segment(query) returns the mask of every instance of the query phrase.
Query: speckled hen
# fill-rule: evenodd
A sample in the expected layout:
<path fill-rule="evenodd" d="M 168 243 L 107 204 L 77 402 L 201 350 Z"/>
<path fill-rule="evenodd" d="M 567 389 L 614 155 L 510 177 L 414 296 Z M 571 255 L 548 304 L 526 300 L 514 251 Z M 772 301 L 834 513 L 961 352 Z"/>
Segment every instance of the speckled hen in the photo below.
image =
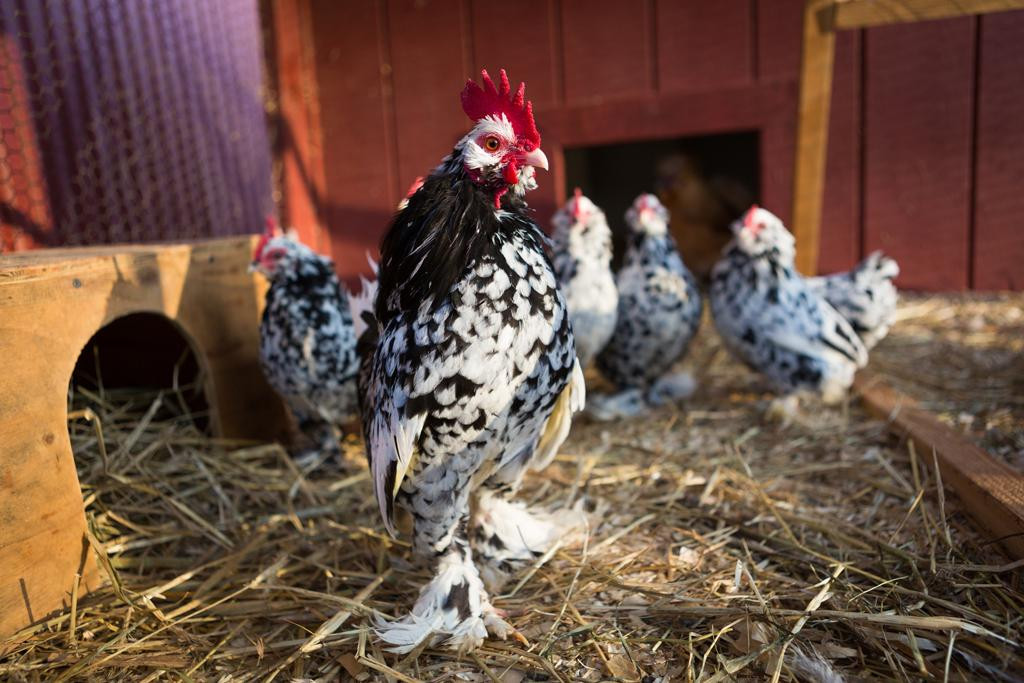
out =
<path fill-rule="evenodd" d="M 653 194 L 641 194 L 626 213 L 626 221 L 630 228 L 629 242 L 623 264 L 616 279 L 619 296 L 617 324 L 612 338 L 597 358 L 597 366 L 605 376 L 623 390 L 633 390 L 639 400 L 657 403 L 667 399 L 680 398 L 692 392 L 692 380 L 685 374 L 669 374 L 672 367 L 682 358 L 699 326 L 702 312 L 702 300 L 695 279 L 683 263 L 668 229 L 669 217 L 667 210 Z"/>
<path fill-rule="evenodd" d="M 754 206 L 732 226 L 735 236 L 712 271 L 710 294 L 711 308 L 716 325 L 727 348 L 751 367 L 768 377 L 782 395 L 805 391 L 820 394 L 826 402 L 838 401 L 846 394 L 856 371 L 867 362 L 867 350 L 847 320 L 808 284 L 807 280 L 794 269 L 795 241 L 780 220 L 765 209 Z"/>
<path fill-rule="evenodd" d="M 511 629 L 491 603 L 476 561 L 491 579 L 546 550 L 573 522 L 567 515 L 531 511 L 511 500 L 526 469 L 546 466 L 568 433 L 571 414 L 583 406 L 584 389 L 565 303 L 544 250 L 544 236 L 531 217 L 523 195 L 536 187 L 535 168 L 548 168 L 523 85 L 514 94 L 503 71 L 497 88 L 484 71 L 482 87 L 470 80 L 462 93 L 462 106 L 474 124 L 396 216 L 382 243 L 378 279 L 359 298 L 360 347 L 367 351 L 360 377 L 361 406 L 374 489 L 386 527 L 394 534 L 395 506 L 412 513 L 414 552 L 432 568 L 433 578 L 425 585 L 408 616 L 378 625 L 378 635 L 393 651 L 408 652 L 426 640 L 462 650 L 477 647 L 489 633 L 504 638 Z"/>
<path fill-rule="evenodd" d="M 346 291 L 336 276 L 331 260 L 314 252 L 291 236 L 275 235 L 273 222 L 268 219 L 268 228 L 255 249 L 252 267 L 266 275 L 270 282 L 260 328 L 260 358 L 264 373 L 272 387 L 282 396 L 302 430 L 324 454 L 337 452 L 341 426 L 358 415 L 355 377 L 358 369 L 355 334 Z"/>
<path fill-rule="evenodd" d="M 850 271 L 819 277 L 807 278 L 807 284 L 811 289 L 826 300 L 844 316 L 858 334 L 869 351 L 887 335 L 898 301 L 898 294 L 892 280 L 899 275 L 899 267 L 896 261 L 883 255 L 881 251 L 875 251 Z"/>
<path fill-rule="evenodd" d="M 618 294 L 611 266 L 612 252 L 611 232 L 603 212 L 577 188 L 574 195 L 552 218 L 553 265 L 568 306 L 579 362 L 584 368 L 607 343 L 613 334 L 617 317 Z"/>

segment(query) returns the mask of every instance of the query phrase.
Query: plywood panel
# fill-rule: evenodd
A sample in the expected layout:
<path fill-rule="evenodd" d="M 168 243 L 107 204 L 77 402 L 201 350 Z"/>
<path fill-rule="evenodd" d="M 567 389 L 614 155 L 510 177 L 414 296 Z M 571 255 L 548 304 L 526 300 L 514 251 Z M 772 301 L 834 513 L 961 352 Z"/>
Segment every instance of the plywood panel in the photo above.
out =
<path fill-rule="evenodd" d="M 865 186 L 864 191 L 865 249 L 882 248 L 901 263 L 900 286 L 925 289 L 964 289 L 968 283 L 968 246 L 970 191 L 974 33 L 973 17 L 869 29 L 866 38 Z"/>
<path fill-rule="evenodd" d="M 1024 289 L 1024 231 L 1021 220 L 1024 208 L 1024 90 L 1024 11 L 981 17 L 976 176 L 973 287 L 981 289 Z"/>
<path fill-rule="evenodd" d="M 338 271 L 346 280 L 366 269 L 365 250 L 375 248 L 399 196 L 387 140 L 389 123 L 386 113 L 386 99 L 377 33 L 379 15 L 377 3 L 370 0 L 331 2 L 321 0 L 313 3 L 313 28 L 324 154 L 325 193 L 322 206 Z"/>
<path fill-rule="evenodd" d="M 860 32 L 847 31 L 838 34 L 836 38 L 832 95 L 831 100 L 825 188 L 820 237 L 818 272 L 827 273 L 850 269 L 860 257 L 860 155 L 861 148 L 860 93 L 861 55 Z"/>
<path fill-rule="evenodd" d="M 750 0 L 718 0 L 712 3 L 701 0 L 658 0 L 656 7 L 658 81 L 660 90 L 699 90 L 747 84 L 752 80 L 753 58 L 752 7 Z"/>
<path fill-rule="evenodd" d="M 507 4 L 484 0 L 472 0 L 471 7 L 472 43 L 476 65 L 496 74 L 500 68 L 505 68 L 511 80 L 527 82 L 527 94 L 538 110 L 554 105 L 558 99 L 562 42 L 557 40 L 558 6 L 556 0 L 524 0 L 517 2 L 515 12 L 517 16 L 529 17 L 529 30 L 522 31 L 513 39 L 507 38 L 509 12 Z"/>
<path fill-rule="evenodd" d="M 562 0 L 562 38 L 564 46 L 566 100 L 571 104 L 651 92 L 654 76 L 652 38 L 653 23 L 648 15 L 649 4 L 645 2 L 622 2 L 618 0 Z"/>
<path fill-rule="evenodd" d="M 756 0 L 757 77 L 762 81 L 791 80 L 798 79 L 800 64 L 804 0 Z"/>

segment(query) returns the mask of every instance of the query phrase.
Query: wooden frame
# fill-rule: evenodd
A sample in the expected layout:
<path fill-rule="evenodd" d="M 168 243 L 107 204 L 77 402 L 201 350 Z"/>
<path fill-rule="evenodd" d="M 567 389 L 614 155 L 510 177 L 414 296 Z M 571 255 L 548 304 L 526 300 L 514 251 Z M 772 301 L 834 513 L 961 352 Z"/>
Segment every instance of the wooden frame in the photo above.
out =
<path fill-rule="evenodd" d="M 949 485 L 959 497 L 964 509 L 990 538 L 1001 546 L 1012 559 L 1024 559 L 1024 475 L 977 446 L 921 408 L 913 400 L 890 387 L 882 379 L 863 371 L 856 379 L 855 387 L 870 412 L 887 422 L 891 430 L 913 442 L 919 457 L 929 467 L 937 466 L 943 483 Z"/>
<path fill-rule="evenodd" d="M 265 438 L 280 435 L 286 423 L 280 401 L 265 382 L 258 362 L 258 325 L 266 282 L 247 273 L 255 238 L 247 236 L 192 244 L 106 247 L 36 251 L 0 256 L 0 355 L 6 362 L 0 376 L 0 559 L 0 638 L 34 623 L 68 604 L 73 585 L 80 580 L 79 595 L 97 587 L 101 581 L 87 535 L 82 496 L 68 432 L 67 390 L 79 353 L 100 328 L 131 313 L 149 312 L 166 316 L 190 343 L 205 374 L 214 430 L 221 435 Z"/>
<path fill-rule="evenodd" d="M 816 274 L 819 256 L 821 219 L 825 184 L 825 175 L 835 39 L 835 31 L 899 23 L 1024 9 L 1024 0 L 807 0 L 804 17 L 799 103 L 792 211 L 792 227 L 798 246 L 796 262 L 799 271 L 809 275 Z"/>

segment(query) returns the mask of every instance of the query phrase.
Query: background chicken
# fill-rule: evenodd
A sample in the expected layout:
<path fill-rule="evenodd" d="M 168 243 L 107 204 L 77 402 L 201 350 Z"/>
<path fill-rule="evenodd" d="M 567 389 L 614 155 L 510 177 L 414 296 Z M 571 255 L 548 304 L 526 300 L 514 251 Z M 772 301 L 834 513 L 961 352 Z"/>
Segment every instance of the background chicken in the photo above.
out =
<path fill-rule="evenodd" d="M 812 290 L 825 299 L 844 316 L 861 338 L 868 351 L 887 335 L 898 301 L 897 290 L 892 280 L 899 275 L 899 267 L 896 261 L 886 257 L 879 251 L 875 251 L 850 271 L 821 277 L 807 278 L 807 284 Z"/>
<path fill-rule="evenodd" d="M 694 154 L 681 153 L 671 155 L 657 163 L 656 192 L 672 218 L 670 229 L 685 263 L 699 281 L 705 284 L 712 268 L 721 255 L 723 249 L 732 237 L 730 226 L 751 204 L 754 198 L 746 185 L 727 173 L 708 173 Z"/>
<path fill-rule="evenodd" d="M 376 291 L 364 292 L 360 307 L 374 300 L 374 315 L 359 314 L 368 324 L 362 338 L 376 341 L 361 377 L 361 400 L 368 458 L 384 524 L 394 534 L 394 504 L 411 512 L 414 527 L 413 550 L 433 568 L 433 578 L 421 591 L 410 616 L 378 626 L 378 635 L 396 651 L 407 652 L 430 638 L 462 650 L 478 646 L 489 632 L 502 638 L 511 630 L 490 603 L 473 556 L 493 569 L 493 578 L 517 562 L 531 559 L 566 532 L 564 516 L 528 512 L 524 506 L 509 501 L 527 468 L 546 465 L 568 433 L 571 413 L 583 406 L 584 390 L 566 307 L 543 247 L 544 235 L 530 217 L 523 196 L 536 186 L 534 167 L 548 168 L 523 85 L 513 94 L 503 71 L 499 90 L 483 71 L 483 88 L 470 81 L 462 92 L 462 106 L 474 125 L 397 215 L 383 241 Z"/>
<path fill-rule="evenodd" d="M 867 362 L 867 350 L 847 320 L 809 286 L 807 280 L 794 270 L 795 242 L 780 220 L 768 211 L 754 206 L 733 227 L 735 238 L 713 270 L 710 291 L 711 308 L 716 325 L 727 348 L 754 369 L 766 375 L 783 395 L 805 390 L 819 393 L 827 403 L 842 399 L 851 384 L 855 371 Z M 792 400 L 775 406 L 789 418 L 796 406 L 797 395 L 792 393 Z"/>
<path fill-rule="evenodd" d="M 577 188 L 574 196 L 552 217 L 554 254 L 553 265 L 567 303 L 575 340 L 576 350 L 581 366 L 585 368 L 593 358 L 607 343 L 614 331 L 617 315 L 618 295 L 611 267 L 612 251 L 611 232 L 603 212 Z"/>
<path fill-rule="evenodd" d="M 653 194 L 641 194 L 625 215 L 630 229 L 630 241 L 616 281 L 619 294 L 618 318 L 613 337 L 597 357 L 597 365 L 601 372 L 621 390 L 629 390 L 616 399 L 617 405 L 599 401 L 595 415 L 604 418 L 606 412 L 624 414 L 639 409 L 644 401 L 656 403 L 688 395 L 693 389 L 692 379 L 686 374 L 668 375 L 669 370 L 685 353 L 700 324 L 702 300 L 694 278 L 684 265 L 668 230 L 669 215 L 665 208 Z"/>
<path fill-rule="evenodd" d="M 260 329 L 260 354 L 263 371 L 272 387 L 285 399 L 302 433 L 311 439 L 323 458 L 339 450 L 338 440 L 342 426 L 357 415 L 355 376 L 358 368 L 355 335 L 346 292 L 336 276 L 331 260 L 314 252 L 290 236 L 275 235 L 274 220 L 268 219 L 267 231 L 258 243 L 253 256 L 253 268 L 263 273 L 270 282 Z"/>

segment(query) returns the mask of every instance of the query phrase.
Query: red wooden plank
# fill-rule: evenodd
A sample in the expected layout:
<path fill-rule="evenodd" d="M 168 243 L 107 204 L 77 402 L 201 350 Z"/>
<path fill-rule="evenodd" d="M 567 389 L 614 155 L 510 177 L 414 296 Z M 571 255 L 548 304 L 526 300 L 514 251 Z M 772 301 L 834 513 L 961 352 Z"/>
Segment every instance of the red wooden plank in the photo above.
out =
<path fill-rule="evenodd" d="M 747 84 L 752 81 L 752 3 L 748 0 L 720 0 L 710 3 L 705 0 L 658 0 L 656 8 L 658 70 L 659 89 L 663 91 L 678 90 L 697 90 Z"/>
<path fill-rule="evenodd" d="M 390 0 L 388 4 L 389 34 L 394 97 L 399 184 L 404 189 L 417 177 L 431 171 L 451 149 L 454 144 L 468 130 L 469 122 L 461 108 L 459 95 L 467 76 L 463 62 L 463 39 L 461 6 L 453 2 L 429 3 L 418 0 Z M 499 39 L 510 40 L 508 23 Z"/>
<path fill-rule="evenodd" d="M 320 144 L 319 99 L 304 96 L 317 84 L 313 52 L 311 4 L 308 0 L 284 0 L 272 4 L 275 65 L 277 75 L 279 107 L 278 156 L 282 163 L 283 223 L 295 228 L 303 242 L 318 250 L 326 250 L 328 246 L 322 223 L 321 206 L 324 190 L 322 149 Z"/>
<path fill-rule="evenodd" d="M 331 251 L 340 274 L 347 279 L 367 269 L 364 251 L 375 249 L 397 202 L 397 190 L 389 173 L 391 160 L 386 141 L 387 124 L 377 38 L 378 12 L 377 4 L 369 0 L 355 2 L 314 2 L 312 20 L 321 111 L 323 155 L 326 188 L 322 206 L 331 239 Z"/>
<path fill-rule="evenodd" d="M 826 182 L 823 206 L 818 270 L 824 274 L 848 269 L 854 265 L 860 256 L 860 167 L 861 133 L 860 108 L 861 55 L 860 32 L 844 31 L 837 35 L 836 40 L 826 168 Z"/>
<path fill-rule="evenodd" d="M 1024 231 L 1021 224 L 1024 208 L 1021 180 L 1024 176 L 1024 49 L 1024 11 L 982 16 L 978 95 L 978 122 L 977 127 L 973 287 L 981 289 L 1024 289 Z"/>
<path fill-rule="evenodd" d="M 974 17 L 868 29 L 866 39 L 865 187 L 864 196 L 865 249 L 882 249 L 901 263 L 900 285 L 911 289 L 956 290 L 967 287 L 973 85 Z"/>
<path fill-rule="evenodd" d="M 804 0 L 756 0 L 757 74 L 761 81 L 797 80 L 799 76 L 800 59 L 801 53 Z"/>
<path fill-rule="evenodd" d="M 515 15 L 528 18 L 529 28 L 517 34 L 514 39 L 509 39 L 506 34 L 509 29 L 509 5 L 491 0 L 473 0 L 471 7 L 472 42 L 477 71 L 481 66 L 496 74 L 499 68 L 504 68 L 512 80 L 527 82 L 527 95 L 537 110 L 555 105 L 558 97 L 557 81 L 561 56 L 561 41 L 557 39 L 555 0 L 523 0 L 515 4 Z"/>
<path fill-rule="evenodd" d="M 574 103 L 641 94 L 651 90 L 654 66 L 651 57 L 651 31 L 653 23 L 648 15 L 648 3 L 613 0 L 564 0 L 562 4 L 562 37 L 564 42 L 565 92 L 567 102 Z"/>

